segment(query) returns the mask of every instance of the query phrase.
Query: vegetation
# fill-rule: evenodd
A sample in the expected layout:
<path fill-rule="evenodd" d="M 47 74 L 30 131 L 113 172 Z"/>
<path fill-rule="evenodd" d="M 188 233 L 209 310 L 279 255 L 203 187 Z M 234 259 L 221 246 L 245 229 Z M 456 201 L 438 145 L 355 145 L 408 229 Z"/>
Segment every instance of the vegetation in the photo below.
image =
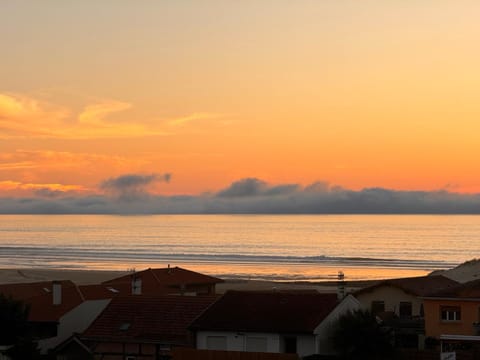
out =
<path fill-rule="evenodd" d="M 338 320 L 332 332 L 332 340 L 334 348 L 343 359 L 367 359 L 371 360 L 390 359 L 393 357 L 393 342 L 391 330 L 381 325 L 375 316 L 369 310 L 356 310 L 343 315 Z"/>
<path fill-rule="evenodd" d="M 34 359 L 38 358 L 39 354 L 36 344 L 29 335 L 28 318 L 28 307 L 22 302 L 6 297 L 2 294 L 0 294 L 0 345 L 8 346 L 13 345 L 8 351 L 8 355 L 12 360 L 21 359 Z"/>

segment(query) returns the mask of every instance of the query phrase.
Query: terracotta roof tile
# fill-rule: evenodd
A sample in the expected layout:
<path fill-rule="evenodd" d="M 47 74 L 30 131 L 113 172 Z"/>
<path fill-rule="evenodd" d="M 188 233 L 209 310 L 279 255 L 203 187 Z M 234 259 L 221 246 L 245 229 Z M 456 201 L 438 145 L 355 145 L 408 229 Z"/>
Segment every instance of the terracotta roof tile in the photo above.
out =
<path fill-rule="evenodd" d="M 177 267 L 150 269 L 148 269 L 103 282 L 102 284 L 114 286 L 123 293 L 131 293 L 131 284 L 133 278 L 139 278 L 142 282 L 142 294 L 158 295 L 171 293 L 173 289 L 179 289 L 184 286 L 201 285 L 214 285 L 223 281 L 224 280 L 185 269 Z"/>
<path fill-rule="evenodd" d="M 391 279 L 381 281 L 372 286 L 360 290 L 355 293 L 356 295 L 372 291 L 383 286 L 390 286 L 402 289 L 402 290 L 415 296 L 425 296 L 436 291 L 453 287 L 459 284 L 455 281 L 441 275 L 436 275 L 432 276 L 415 277 Z"/>
<path fill-rule="evenodd" d="M 51 293 L 52 289 L 52 281 L 41 281 L 43 282 L 23 283 L 1 284 L 0 287 L 0 293 L 4 294 L 5 296 L 24 301 L 31 298 Z M 73 282 L 66 280 L 61 282 L 63 287 L 74 286 Z"/>
<path fill-rule="evenodd" d="M 187 328 L 193 320 L 218 298 L 213 296 L 183 296 L 175 295 L 153 296 L 119 296 L 113 299 L 105 309 L 84 333 L 82 338 L 106 341 L 158 341 L 185 344 L 188 333 Z"/>
<path fill-rule="evenodd" d="M 337 294 L 290 292 L 260 292 L 238 291 L 229 291 L 216 302 L 191 325 L 193 329 L 233 331 L 244 331 L 287 332 L 309 333 L 313 331 L 334 308 L 337 304 Z"/>
<path fill-rule="evenodd" d="M 110 299 L 114 297 L 118 296 L 122 294 L 127 296 L 130 292 L 130 290 L 126 291 L 121 291 L 121 289 L 114 286 L 107 285 L 101 284 L 97 284 L 93 285 L 82 285 L 78 286 L 79 289 L 83 296 L 85 300 L 93 300 Z"/>
<path fill-rule="evenodd" d="M 61 302 L 58 306 L 53 304 L 53 294 L 51 293 L 35 297 L 25 300 L 26 303 L 30 305 L 29 321 L 40 322 L 58 322 L 61 317 L 68 312 L 82 303 L 84 299 L 77 286 L 69 281 L 61 281 Z"/>
<path fill-rule="evenodd" d="M 480 279 L 461 284 L 457 284 L 456 286 L 446 289 L 441 290 L 431 294 L 427 297 L 451 298 L 474 299 L 480 299 Z"/>
<path fill-rule="evenodd" d="M 53 281 L 44 282 L 9 284 L 0 285 L 0 293 L 18 300 L 20 300 L 29 305 L 29 321 L 56 322 L 66 313 L 84 301 L 83 297 L 78 288 L 72 281 L 69 280 L 55 281 L 61 285 L 61 304 L 57 305 L 53 305 Z"/>

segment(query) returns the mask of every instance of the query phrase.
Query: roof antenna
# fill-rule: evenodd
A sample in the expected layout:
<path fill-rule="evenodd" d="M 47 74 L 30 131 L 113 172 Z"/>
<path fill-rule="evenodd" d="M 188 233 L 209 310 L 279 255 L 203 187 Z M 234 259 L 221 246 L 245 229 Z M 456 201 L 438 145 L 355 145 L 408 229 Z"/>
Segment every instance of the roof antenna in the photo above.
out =
<path fill-rule="evenodd" d="M 343 272 L 344 271 L 338 271 L 337 280 L 338 278 L 337 287 L 337 298 L 338 300 L 342 300 L 345 296 L 345 282 L 344 280 L 345 276 Z"/>

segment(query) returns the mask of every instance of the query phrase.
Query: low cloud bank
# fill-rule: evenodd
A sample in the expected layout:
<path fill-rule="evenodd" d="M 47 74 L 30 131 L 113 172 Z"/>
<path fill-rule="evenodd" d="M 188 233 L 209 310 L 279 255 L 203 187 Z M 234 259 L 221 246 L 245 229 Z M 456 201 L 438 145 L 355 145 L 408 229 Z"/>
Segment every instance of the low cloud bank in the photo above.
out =
<path fill-rule="evenodd" d="M 125 200 L 133 200 L 146 197 L 149 195 L 148 191 L 150 186 L 160 182 L 170 182 L 171 176 L 170 172 L 163 174 L 151 174 L 147 175 L 137 174 L 130 174 L 124 175 L 114 178 L 107 179 L 100 184 L 100 188 L 109 194 Z"/>
<path fill-rule="evenodd" d="M 328 183 L 320 182 L 304 187 L 297 184 L 289 184 L 271 185 L 254 177 L 237 181 L 217 193 L 191 196 L 161 196 L 150 194 L 147 188 L 153 183 L 170 181 L 170 174 L 136 175 L 132 174 L 106 180 L 99 185 L 107 195 L 70 196 L 58 197 L 0 198 L 0 213 L 5 214 L 480 214 L 480 194 L 461 194 L 444 191 L 402 191 L 379 188 L 369 188 L 358 191 L 329 186 Z"/>

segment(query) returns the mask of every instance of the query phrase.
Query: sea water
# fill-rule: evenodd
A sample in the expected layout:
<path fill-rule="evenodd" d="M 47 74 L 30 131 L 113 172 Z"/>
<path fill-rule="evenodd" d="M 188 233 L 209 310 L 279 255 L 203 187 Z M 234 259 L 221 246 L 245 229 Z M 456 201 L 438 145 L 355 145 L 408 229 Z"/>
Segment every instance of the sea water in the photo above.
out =
<path fill-rule="evenodd" d="M 152 267 L 179 266 L 221 277 L 292 281 L 316 281 L 334 279 L 340 270 L 351 280 L 423 275 L 438 269 L 450 268 L 470 259 L 480 256 L 480 216 L 448 215 L 170 215 L 136 216 L 82 215 L 0 215 L 0 268 L 53 268 L 97 270 L 122 270 Z"/>

